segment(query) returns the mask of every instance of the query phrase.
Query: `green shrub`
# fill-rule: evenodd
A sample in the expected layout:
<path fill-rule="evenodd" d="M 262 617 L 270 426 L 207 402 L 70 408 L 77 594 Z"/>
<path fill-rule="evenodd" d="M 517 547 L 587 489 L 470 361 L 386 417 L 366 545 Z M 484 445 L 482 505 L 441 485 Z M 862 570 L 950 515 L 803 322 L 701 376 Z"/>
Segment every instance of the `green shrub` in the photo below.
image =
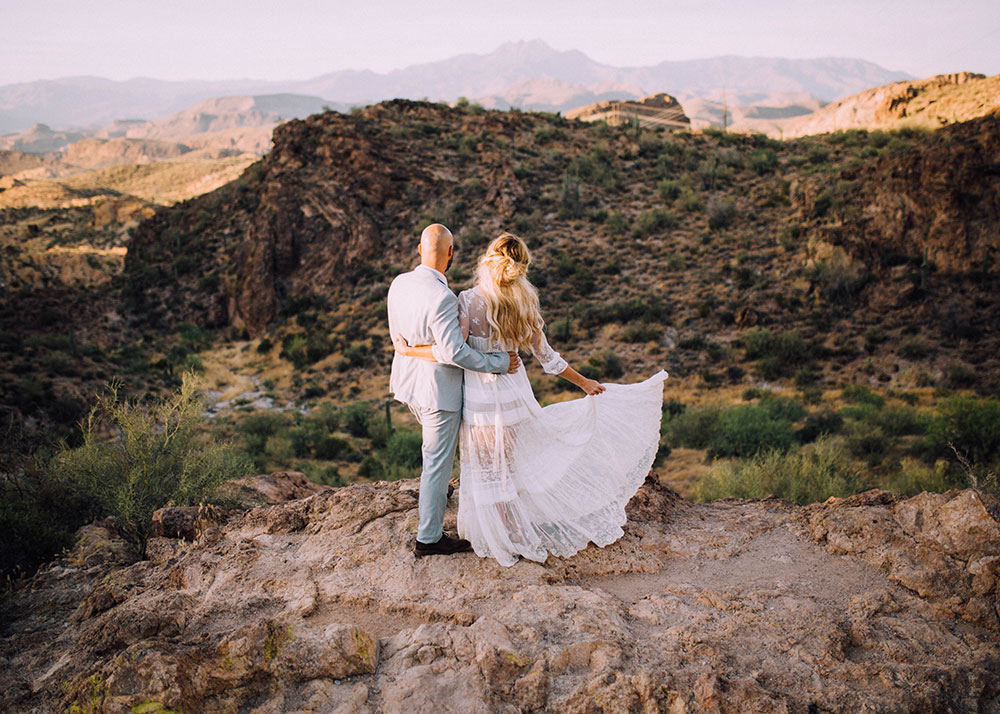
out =
<path fill-rule="evenodd" d="M 879 409 L 885 405 L 885 397 L 874 393 L 871 389 L 864 385 L 854 383 L 843 388 L 842 393 L 842 398 L 857 404 L 869 404 Z"/>
<path fill-rule="evenodd" d="M 619 212 L 611 212 L 606 219 L 605 224 L 610 234 L 614 236 L 619 236 L 624 235 L 627 230 L 627 225 L 621 213 Z"/>
<path fill-rule="evenodd" d="M 396 429 L 389 438 L 385 450 L 385 460 L 388 465 L 395 465 L 409 471 L 420 470 L 422 462 L 422 436 L 420 432 L 407 430 Z"/>
<path fill-rule="evenodd" d="M 867 460 L 872 465 L 877 465 L 883 460 L 889 447 L 889 441 L 881 428 L 868 423 L 860 422 L 853 422 L 848 425 L 848 434 L 847 446 L 853 456 Z"/>
<path fill-rule="evenodd" d="M 728 409 L 721 414 L 718 424 L 718 435 L 709 446 L 708 454 L 714 458 L 728 456 L 750 456 L 758 452 L 773 449 L 784 451 L 791 447 L 794 442 L 794 433 L 788 420 L 774 417 L 766 408 L 760 405 L 743 404 Z"/>
<path fill-rule="evenodd" d="M 697 491 L 699 500 L 706 501 L 729 497 L 744 498 L 762 498 L 772 495 L 790 499 L 801 504 L 823 501 L 832 496 L 843 497 L 863 490 L 865 486 L 862 474 L 852 466 L 839 441 L 822 436 L 813 444 L 808 445 L 796 452 L 786 453 L 780 450 L 767 451 L 749 459 L 716 463 L 711 472 L 698 483 Z"/>
<path fill-rule="evenodd" d="M 886 481 L 887 490 L 908 495 L 915 495 L 924 491 L 943 492 L 953 488 L 966 486 L 953 470 L 948 469 L 946 462 L 940 461 L 932 468 L 915 459 L 909 458 L 903 458 L 899 469 L 889 474 Z"/>
<path fill-rule="evenodd" d="M 913 360 L 925 358 L 933 352 L 933 348 L 920 338 L 916 336 L 911 336 L 902 341 L 898 347 L 896 352 L 902 357 Z"/>
<path fill-rule="evenodd" d="M 641 214 L 635 225 L 633 232 L 636 237 L 646 237 L 656 233 L 661 233 L 672 228 L 676 225 L 676 218 L 669 212 L 663 209 L 652 209 Z"/>
<path fill-rule="evenodd" d="M 797 433 L 797 438 L 803 443 L 814 441 L 824 434 L 835 434 L 840 431 L 844 424 L 844 417 L 829 409 L 824 409 L 806 416 L 803 426 Z"/>
<path fill-rule="evenodd" d="M 735 205 L 734 201 L 727 197 L 713 197 L 709 201 L 706 207 L 709 227 L 714 230 L 726 227 L 732 224 L 736 214 Z"/>
<path fill-rule="evenodd" d="M 673 416 L 663 425 L 667 442 L 670 446 L 697 449 L 706 449 L 717 438 L 722 408 L 717 405 L 706 405 L 697 407 L 690 407 Z"/>
<path fill-rule="evenodd" d="M 675 180 L 664 178 L 658 182 L 656 186 L 657 192 L 662 199 L 666 201 L 672 201 L 678 198 L 681 192 L 681 185 Z"/>
<path fill-rule="evenodd" d="M 342 416 L 344 428 L 347 433 L 356 437 L 364 437 L 368 436 L 369 421 L 370 413 L 369 406 L 363 402 L 355 402 L 344 409 Z"/>
<path fill-rule="evenodd" d="M 869 280 L 870 276 L 867 270 L 862 267 L 843 262 L 819 260 L 803 272 L 806 279 L 810 281 L 814 290 L 826 301 L 835 303 L 851 299 L 857 295 Z"/>
<path fill-rule="evenodd" d="M 266 454 L 266 443 L 270 437 L 289 428 L 293 424 L 290 416 L 283 412 L 262 411 L 248 415 L 237 424 L 236 430 L 241 436 L 245 450 L 254 455 L 260 456 Z"/>
<path fill-rule="evenodd" d="M 700 194 L 693 190 L 687 188 L 682 190 L 679 196 L 674 203 L 675 208 L 683 212 L 692 213 L 702 210 L 703 204 L 703 200 Z"/>
<path fill-rule="evenodd" d="M 776 396 L 769 393 L 761 399 L 760 404 L 772 417 L 780 419 L 785 419 L 789 421 L 798 421 L 803 419 L 806 415 L 807 411 L 801 403 L 792 398 Z"/>
<path fill-rule="evenodd" d="M 760 175 L 772 173 L 778 165 L 778 156 L 772 149 L 759 149 L 750 153 L 748 160 L 749 168 Z"/>
<path fill-rule="evenodd" d="M 925 433 L 930 420 L 918 411 L 908 407 L 888 407 L 874 413 L 869 417 L 868 421 L 882 430 L 888 436 L 921 435 Z"/>
<path fill-rule="evenodd" d="M 769 354 L 774 341 L 772 333 L 767 328 L 758 328 L 754 327 L 743 331 L 740 336 L 739 340 L 744 349 L 748 359 L 759 359 Z"/>
<path fill-rule="evenodd" d="M 114 517 L 123 536 L 143 555 L 150 530 L 152 511 L 167 505 L 192 505 L 214 498 L 218 488 L 228 480 L 251 473 L 253 467 L 248 457 L 227 443 L 214 443 L 199 431 L 204 405 L 196 394 L 196 376 L 191 372 L 185 372 L 178 391 L 149 405 L 117 398 L 120 383 L 112 381 L 108 394 L 101 395 L 81 426 L 83 443 L 77 448 L 62 447 L 52 458 L 50 469 L 79 493 L 92 498 Z M 110 441 L 101 441 L 98 435 L 108 426 L 112 435 Z"/>
<path fill-rule="evenodd" d="M 940 456 L 953 457 L 949 443 L 965 458 L 975 464 L 991 464 L 1000 459 L 1000 400 L 993 398 L 985 399 L 956 395 L 938 404 L 936 413 L 927 426 L 926 444 L 932 452 Z"/>
<path fill-rule="evenodd" d="M 629 324 L 624 330 L 622 336 L 623 340 L 630 343 L 644 343 L 658 340 L 661 333 L 661 328 L 656 325 L 648 323 Z"/>

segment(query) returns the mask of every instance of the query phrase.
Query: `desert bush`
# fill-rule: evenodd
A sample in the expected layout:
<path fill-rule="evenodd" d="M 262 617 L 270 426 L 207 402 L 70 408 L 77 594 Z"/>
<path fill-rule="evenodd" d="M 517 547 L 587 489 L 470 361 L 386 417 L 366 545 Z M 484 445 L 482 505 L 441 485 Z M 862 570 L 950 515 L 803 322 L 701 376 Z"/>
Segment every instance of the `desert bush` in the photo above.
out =
<path fill-rule="evenodd" d="M 953 445 L 960 454 L 974 464 L 991 464 L 1000 459 L 1000 400 L 993 398 L 979 398 L 955 395 L 938 404 L 934 415 L 927 426 L 926 445 L 932 453 L 942 457 L 955 457 L 949 445 Z"/>
<path fill-rule="evenodd" d="M 420 432 L 400 429 L 396 429 L 390 436 L 385 447 L 385 460 L 388 466 L 394 465 L 409 471 L 420 470 L 422 462 L 422 436 Z"/>
<path fill-rule="evenodd" d="M 731 169 L 719 161 L 717 157 L 711 157 L 699 163 L 695 171 L 695 175 L 704 190 L 713 190 L 720 185 L 731 183 L 733 179 L 733 173 Z"/>
<path fill-rule="evenodd" d="M 760 404 L 772 417 L 780 419 L 786 419 L 789 421 L 799 421 L 806 417 L 807 411 L 802 403 L 792 398 L 777 396 L 771 393 L 767 393 L 760 399 Z"/>
<path fill-rule="evenodd" d="M 778 157 L 775 151 L 768 149 L 759 149 L 750 153 L 748 160 L 749 168 L 759 175 L 764 175 L 772 173 L 776 168 L 778 164 Z"/>
<path fill-rule="evenodd" d="M 810 357 L 810 348 L 797 330 L 783 331 L 774 336 L 767 328 L 751 328 L 741 333 L 740 340 L 748 359 L 759 360 L 759 366 L 762 374 L 767 380 L 789 375 L 793 370 L 801 368 Z"/>
<path fill-rule="evenodd" d="M 766 328 L 758 328 L 754 327 L 743 331 L 740 336 L 739 341 L 744 348 L 747 359 L 758 359 L 768 355 L 772 347 L 774 340 L 772 333 Z"/>
<path fill-rule="evenodd" d="M 630 343 L 644 343 L 658 340 L 661 333 L 661 328 L 656 325 L 648 323 L 640 323 L 636 324 L 627 325 L 623 331 L 622 336 L 623 340 Z"/>
<path fill-rule="evenodd" d="M 728 497 L 747 498 L 762 498 L 772 495 L 790 499 L 802 504 L 826 500 L 831 496 L 843 497 L 862 490 L 866 487 L 861 472 L 851 465 L 840 441 L 825 436 L 795 452 L 772 450 L 758 454 L 749 459 L 719 462 L 708 475 L 698 483 L 698 500 L 707 501 Z"/>
<path fill-rule="evenodd" d="M 874 392 L 868 387 L 864 385 L 855 383 L 844 387 L 841 393 L 842 398 L 857 404 L 869 404 L 880 409 L 885 405 L 885 397 Z"/>
<path fill-rule="evenodd" d="M 933 352 L 933 348 L 918 336 L 910 336 L 902 341 L 899 345 L 896 351 L 902 357 L 913 360 L 922 359 L 928 356 Z"/>
<path fill-rule="evenodd" d="M 791 447 L 794 442 L 795 437 L 789 420 L 773 416 L 766 407 L 760 405 L 742 404 L 724 411 L 720 416 L 718 424 L 718 434 L 709 446 L 708 454 L 714 458 L 729 456 L 750 456 L 758 452 L 773 449 L 784 451 Z"/>
<path fill-rule="evenodd" d="M 705 212 L 708 216 L 708 227 L 714 230 L 725 227 L 731 224 L 736 216 L 736 205 L 731 198 L 716 196 L 712 196 L 705 207 Z"/>
<path fill-rule="evenodd" d="M 287 430 L 293 423 L 293 419 L 285 412 L 262 411 L 245 416 L 236 426 L 237 433 L 241 436 L 244 449 L 249 453 L 257 457 L 265 455 L 267 451 L 266 447 L 268 439 Z"/>
<path fill-rule="evenodd" d="M 959 362 L 955 362 L 948 365 L 945 370 L 944 385 L 952 389 L 966 389 L 974 387 L 979 381 L 979 375 L 973 368 L 966 364 Z"/>
<path fill-rule="evenodd" d="M 193 372 L 186 372 L 177 391 L 148 405 L 135 401 L 119 399 L 120 382 L 110 382 L 108 393 L 100 396 L 81 426 L 83 444 L 75 448 L 62 447 L 52 458 L 50 469 L 74 490 L 95 500 L 105 512 L 115 517 L 118 530 L 143 555 L 150 530 L 152 511 L 167 505 L 192 505 L 214 498 L 219 487 L 227 481 L 250 473 L 253 467 L 249 457 L 228 443 L 212 442 L 200 429 L 204 405 L 196 393 L 197 380 Z M 109 441 L 100 440 L 98 434 L 107 426 L 113 434 Z"/>
<path fill-rule="evenodd" d="M 926 432 L 930 419 L 916 410 L 909 407 L 887 407 L 869 415 L 866 421 L 881 429 L 887 436 L 922 435 Z"/>
<path fill-rule="evenodd" d="M 681 194 L 681 185 L 675 180 L 665 178 L 659 181 L 656 186 L 657 192 L 662 199 L 666 201 L 673 201 Z"/>
<path fill-rule="evenodd" d="M 800 442 L 805 443 L 814 441 L 824 434 L 832 435 L 838 433 L 844 425 L 844 417 L 829 409 L 821 409 L 821 410 L 807 415 L 801 428 L 796 435 Z"/>
<path fill-rule="evenodd" d="M 688 188 L 684 188 L 674 203 L 675 208 L 683 212 L 692 213 L 702 210 L 703 204 L 703 200 L 701 195 L 697 192 Z"/>
<path fill-rule="evenodd" d="M 624 235 L 627 230 L 627 224 L 620 212 L 611 212 L 606 219 L 605 224 L 610 234 L 614 236 L 619 236 Z"/>
<path fill-rule="evenodd" d="M 947 462 L 939 461 L 931 468 L 917 459 L 905 458 L 901 462 L 900 467 L 887 476 L 885 485 L 888 490 L 906 495 L 915 495 L 924 491 L 943 492 L 953 488 L 965 486 L 960 477 L 952 470 L 948 468 Z"/>
<path fill-rule="evenodd" d="M 369 406 L 364 402 L 356 402 L 349 405 L 343 410 L 342 415 L 343 425 L 346 432 L 351 435 L 357 437 L 367 437 L 369 428 L 370 412 Z"/>
<path fill-rule="evenodd" d="M 830 302 L 840 302 L 854 297 L 866 285 L 870 278 L 869 272 L 862 267 L 842 261 L 818 261 L 804 271 L 804 275 L 812 284 L 812 288 L 824 299 Z"/>
<path fill-rule="evenodd" d="M 622 362 L 619 356 L 612 350 L 608 350 L 600 355 L 592 355 L 588 360 L 586 367 L 589 372 L 583 375 L 593 379 L 605 378 L 614 379 L 620 377 L 624 374 L 624 370 Z"/>
<path fill-rule="evenodd" d="M 665 414 L 663 428 L 668 446 L 698 449 L 706 449 L 717 436 L 720 417 L 723 409 L 717 405 L 705 405 L 696 407 L 689 407 L 678 413 L 673 414 L 669 411 Z"/>
<path fill-rule="evenodd" d="M 848 433 L 847 446 L 853 456 L 867 460 L 870 465 L 877 465 L 883 460 L 889 447 L 890 443 L 884 432 L 880 427 L 861 421 L 856 421 L 848 424 Z"/>
<path fill-rule="evenodd" d="M 336 466 L 325 466 L 309 462 L 303 462 L 298 467 L 307 477 L 311 481 L 317 483 L 335 487 L 340 487 L 346 485 L 346 481 L 344 477 Z"/>
<path fill-rule="evenodd" d="M 637 237 L 645 237 L 668 230 L 676 226 L 677 220 L 670 212 L 663 209 L 653 209 L 642 213 L 636 222 L 633 233 Z"/>

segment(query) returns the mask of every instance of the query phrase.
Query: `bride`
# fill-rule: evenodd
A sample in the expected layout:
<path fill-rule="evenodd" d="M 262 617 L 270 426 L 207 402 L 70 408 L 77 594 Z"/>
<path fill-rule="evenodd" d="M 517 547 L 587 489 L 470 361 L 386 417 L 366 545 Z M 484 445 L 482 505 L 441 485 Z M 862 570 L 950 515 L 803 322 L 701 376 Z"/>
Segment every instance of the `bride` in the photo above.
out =
<path fill-rule="evenodd" d="M 514 565 L 519 556 L 543 563 L 549 553 L 562 557 L 572 556 L 591 541 L 602 548 L 622 537 L 626 504 L 641 485 L 654 460 L 659 440 L 663 384 L 668 375 L 661 370 L 643 382 L 631 385 L 601 384 L 576 372 L 546 341 L 536 288 L 526 278 L 531 259 L 523 239 L 506 231 L 492 241 L 478 262 L 475 287 L 459 293 L 459 322 L 469 345 L 479 350 L 520 350 L 535 356 L 545 372 L 558 375 L 587 392 L 584 398 L 540 407 L 523 368 L 510 375 L 464 371 L 464 404 L 460 434 L 461 468 L 457 524 L 459 536 L 469 540 L 478 556 L 494 558 L 504 566 Z M 431 345 L 409 345 L 401 335 L 394 339 L 395 350 L 406 356 L 435 360 Z"/>

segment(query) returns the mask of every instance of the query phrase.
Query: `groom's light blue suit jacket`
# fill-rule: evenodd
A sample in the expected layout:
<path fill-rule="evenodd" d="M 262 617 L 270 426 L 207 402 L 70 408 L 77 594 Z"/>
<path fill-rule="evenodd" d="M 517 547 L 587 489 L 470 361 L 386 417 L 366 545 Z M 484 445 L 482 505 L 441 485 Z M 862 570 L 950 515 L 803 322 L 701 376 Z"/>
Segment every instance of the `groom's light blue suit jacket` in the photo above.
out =
<path fill-rule="evenodd" d="M 431 344 L 438 363 L 394 353 L 389 388 L 396 400 L 416 406 L 447 411 L 461 411 L 463 399 L 463 368 L 479 372 L 506 373 L 509 368 L 509 355 L 505 352 L 484 353 L 470 347 L 464 339 L 458 319 L 458 299 L 448 286 L 444 275 L 428 266 L 420 265 L 412 271 L 398 275 L 391 283 L 387 298 L 388 321 L 391 339 L 400 333 L 410 345 Z"/>

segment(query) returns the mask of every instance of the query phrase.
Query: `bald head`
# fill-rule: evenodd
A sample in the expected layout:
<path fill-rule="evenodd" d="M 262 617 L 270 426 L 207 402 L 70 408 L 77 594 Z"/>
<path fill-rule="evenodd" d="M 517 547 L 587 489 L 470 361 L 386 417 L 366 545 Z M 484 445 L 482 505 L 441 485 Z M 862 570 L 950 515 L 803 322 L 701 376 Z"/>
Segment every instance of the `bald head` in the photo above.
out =
<path fill-rule="evenodd" d="M 421 263 L 437 270 L 443 273 L 451 266 L 453 252 L 453 236 L 450 230 L 439 222 L 428 226 L 422 231 L 419 251 L 421 256 Z"/>

